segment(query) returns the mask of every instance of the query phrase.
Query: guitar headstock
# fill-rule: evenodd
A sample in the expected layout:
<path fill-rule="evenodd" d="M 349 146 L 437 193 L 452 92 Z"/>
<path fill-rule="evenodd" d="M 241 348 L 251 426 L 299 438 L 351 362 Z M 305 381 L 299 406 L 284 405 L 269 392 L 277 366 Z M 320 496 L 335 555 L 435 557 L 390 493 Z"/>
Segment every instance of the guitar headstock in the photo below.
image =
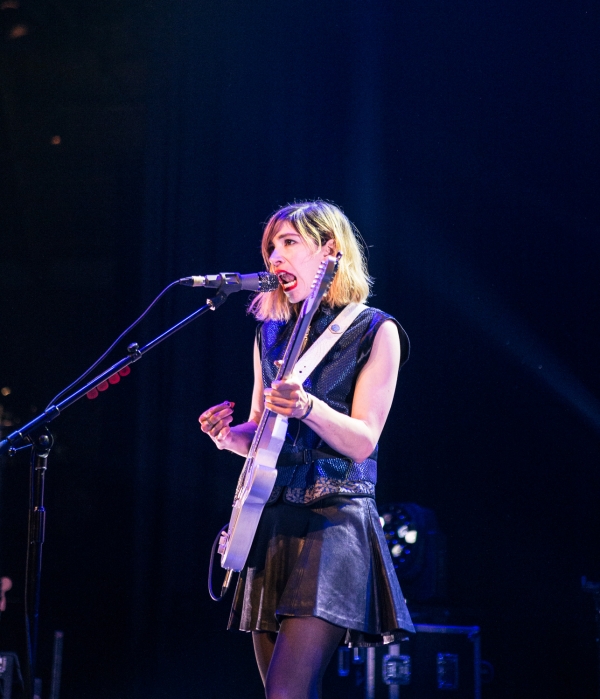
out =
<path fill-rule="evenodd" d="M 329 256 L 322 261 L 311 285 L 311 291 L 309 295 L 305 300 L 302 309 L 302 315 L 307 314 L 316 309 L 324 296 L 328 291 L 332 283 L 338 268 L 342 253 L 340 252 L 335 256 Z"/>
<path fill-rule="evenodd" d="M 308 330 L 312 318 L 324 296 L 330 288 L 336 273 L 342 254 L 338 253 L 336 257 L 330 256 L 322 261 L 311 285 L 311 290 L 308 296 L 304 301 L 295 324 L 290 341 L 284 354 L 277 377 L 279 379 L 288 376 L 291 372 L 303 348 L 305 335 Z"/>

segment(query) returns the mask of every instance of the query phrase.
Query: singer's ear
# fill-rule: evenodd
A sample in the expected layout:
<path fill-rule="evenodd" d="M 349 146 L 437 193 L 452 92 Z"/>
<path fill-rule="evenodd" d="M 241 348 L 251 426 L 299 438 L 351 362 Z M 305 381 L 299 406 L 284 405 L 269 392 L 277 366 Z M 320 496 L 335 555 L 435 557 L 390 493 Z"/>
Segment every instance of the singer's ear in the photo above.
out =
<path fill-rule="evenodd" d="M 329 239 L 322 247 L 323 256 L 326 257 L 330 256 L 335 254 L 335 243 L 334 239 Z"/>

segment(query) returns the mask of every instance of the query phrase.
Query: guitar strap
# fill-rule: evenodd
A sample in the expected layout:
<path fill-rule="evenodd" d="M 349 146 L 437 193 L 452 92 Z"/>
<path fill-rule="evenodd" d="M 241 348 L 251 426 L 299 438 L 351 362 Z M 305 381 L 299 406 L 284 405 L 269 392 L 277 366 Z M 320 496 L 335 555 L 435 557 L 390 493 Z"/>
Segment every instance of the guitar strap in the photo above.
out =
<path fill-rule="evenodd" d="M 345 332 L 358 315 L 368 307 L 363 304 L 352 303 L 347 306 L 338 315 L 309 349 L 302 355 L 295 365 L 291 375 L 295 378 L 304 382 Z"/>

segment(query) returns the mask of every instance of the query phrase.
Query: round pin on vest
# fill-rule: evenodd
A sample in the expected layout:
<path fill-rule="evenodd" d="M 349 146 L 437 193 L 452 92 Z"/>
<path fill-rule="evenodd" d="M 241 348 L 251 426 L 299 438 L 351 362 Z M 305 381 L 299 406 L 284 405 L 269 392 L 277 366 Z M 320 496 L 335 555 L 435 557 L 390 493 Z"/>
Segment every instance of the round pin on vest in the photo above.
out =
<path fill-rule="evenodd" d="M 331 332 L 335 333 L 339 333 L 340 331 L 340 327 L 338 324 L 334 324 L 330 326 L 330 328 Z"/>

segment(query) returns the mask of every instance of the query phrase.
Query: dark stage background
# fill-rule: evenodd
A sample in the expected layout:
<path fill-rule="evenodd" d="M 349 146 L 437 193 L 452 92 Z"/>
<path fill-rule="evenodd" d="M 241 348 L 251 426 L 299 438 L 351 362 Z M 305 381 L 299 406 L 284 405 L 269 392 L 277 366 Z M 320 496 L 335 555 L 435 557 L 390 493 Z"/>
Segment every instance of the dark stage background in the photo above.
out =
<path fill-rule="evenodd" d="M 416 502 L 434 510 L 448 539 L 448 607 L 452 622 L 481 625 L 484 657 L 495 665 L 496 679 L 483 690 L 488 699 L 593 697 L 597 689 L 592 599 L 581 591 L 581 575 L 600 580 L 598 308 L 599 8 L 594 2 L 356 1 L 89 2 L 25 0 L 1 4 L 1 109 L 0 388 L 5 432 L 28 420 L 99 355 L 168 282 L 188 274 L 258 270 L 260 228 L 272 209 L 296 199 L 323 197 L 342 206 L 369 242 L 376 305 L 397 316 L 411 336 L 412 350 L 381 445 L 380 501 Z M 249 411 L 253 321 L 245 315 L 246 297 L 240 294 L 145 357 L 122 382 L 94 401 L 80 401 L 53 424 L 57 439 L 47 478 L 48 531 L 44 554 L 40 667 L 48 688 L 52 632 L 65 631 L 63 699 L 263 696 L 248 637 L 225 632 L 229 605 L 210 602 L 205 585 L 211 541 L 226 519 L 241 459 L 215 450 L 196 425 L 200 411 L 219 400 L 235 400 L 240 419 Z M 28 459 L 22 455 L 0 466 L 1 572 L 15 582 L 0 624 L 0 648 L 22 651 L 21 625 Z M 175 288 L 115 352 L 121 358 L 128 340 L 145 341 L 204 302 L 205 293 Z"/>

